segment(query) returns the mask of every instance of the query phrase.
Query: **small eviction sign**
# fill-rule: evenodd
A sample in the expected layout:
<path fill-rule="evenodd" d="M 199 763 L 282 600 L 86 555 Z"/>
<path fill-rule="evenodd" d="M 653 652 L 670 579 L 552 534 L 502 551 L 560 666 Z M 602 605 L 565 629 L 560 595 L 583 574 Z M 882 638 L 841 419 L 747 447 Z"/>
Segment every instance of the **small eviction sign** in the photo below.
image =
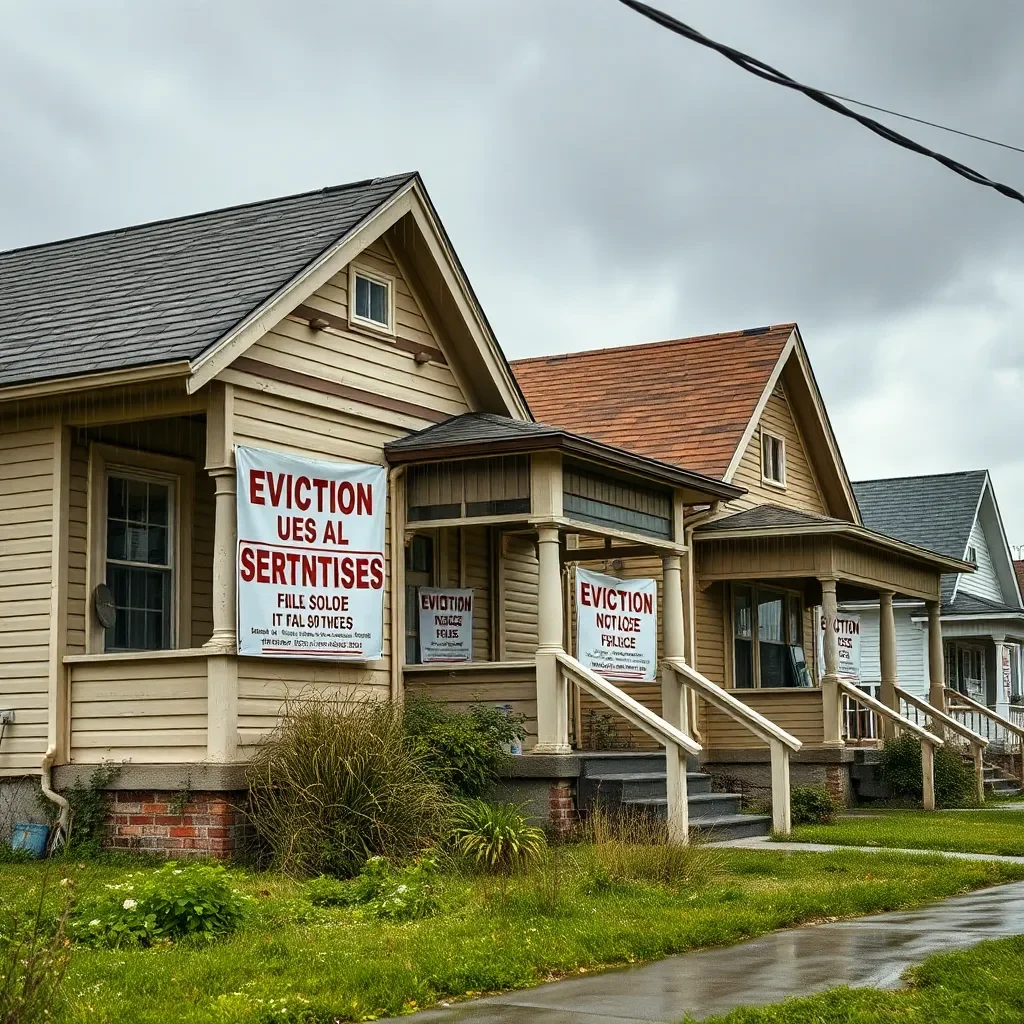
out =
<path fill-rule="evenodd" d="M 419 615 L 420 659 L 422 664 L 470 662 L 472 657 L 473 589 L 445 589 L 421 587 L 417 592 Z"/>
<path fill-rule="evenodd" d="M 386 472 L 384 466 L 328 462 L 240 446 L 235 449 L 236 464 L 238 535 L 238 654 L 250 656 L 313 658 L 331 660 L 371 661 L 382 657 L 385 555 Z"/>
<path fill-rule="evenodd" d="M 577 567 L 576 574 L 577 639 L 577 658 L 584 665 L 605 678 L 632 681 L 653 681 L 656 677 L 657 643 L 657 585 L 655 579 L 635 579 L 623 580 Z"/>

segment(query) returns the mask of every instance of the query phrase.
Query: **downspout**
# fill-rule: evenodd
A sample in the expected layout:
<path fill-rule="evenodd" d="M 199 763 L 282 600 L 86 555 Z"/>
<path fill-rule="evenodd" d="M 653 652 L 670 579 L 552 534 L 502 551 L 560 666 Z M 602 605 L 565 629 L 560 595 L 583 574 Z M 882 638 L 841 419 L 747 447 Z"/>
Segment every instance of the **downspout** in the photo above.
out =
<path fill-rule="evenodd" d="M 66 842 L 69 832 L 70 806 L 67 799 L 53 790 L 51 784 L 51 770 L 56 754 L 56 746 L 50 745 L 42 759 L 41 788 L 44 797 L 60 808 L 57 829 L 51 844 L 51 851 L 57 849 Z"/>

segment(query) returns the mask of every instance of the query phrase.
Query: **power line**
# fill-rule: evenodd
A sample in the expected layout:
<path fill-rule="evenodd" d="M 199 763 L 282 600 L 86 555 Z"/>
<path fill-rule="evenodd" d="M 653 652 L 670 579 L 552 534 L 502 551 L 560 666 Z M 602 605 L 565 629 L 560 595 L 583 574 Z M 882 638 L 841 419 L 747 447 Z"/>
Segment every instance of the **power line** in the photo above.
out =
<path fill-rule="evenodd" d="M 845 106 L 830 94 L 810 86 L 803 85 L 784 73 L 762 61 L 722 43 L 713 40 L 671 16 L 638 0 L 618 0 L 626 6 L 676 34 L 719 53 L 745 70 L 774 84 L 800 92 L 821 105 L 864 126 L 887 141 L 923 156 L 931 158 L 969 181 L 995 190 L 1006 197 L 1024 203 L 1024 194 L 1010 186 L 993 180 L 976 170 L 950 157 L 932 150 L 884 125 Z"/>

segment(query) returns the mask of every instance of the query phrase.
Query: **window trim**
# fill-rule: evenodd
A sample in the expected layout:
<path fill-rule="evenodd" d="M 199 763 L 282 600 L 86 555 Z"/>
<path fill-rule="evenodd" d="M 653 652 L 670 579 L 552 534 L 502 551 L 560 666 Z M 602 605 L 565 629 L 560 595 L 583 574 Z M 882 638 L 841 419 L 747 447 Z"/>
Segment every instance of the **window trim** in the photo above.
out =
<path fill-rule="evenodd" d="M 802 591 L 768 582 L 736 580 L 728 584 L 726 591 L 725 638 L 726 654 L 727 688 L 739 691 L 759 690 L 764 689 L 774 692 L 789 690 L 804 690 L 817 688 L 813 661 L 814 651 L 808 652 L 807 626 L 806 619 L 808 608 L 804 601 L 805 596 Z M 782 646 L 793 646 L 789 641 L 789 615 L 791 599 L 795 598 L 799 601 L 801 638 L 800 645 L 804 652 L 805 663 L 812 682 L 812 687 L 761 687 L 759 627 L 757 613 L 758 595 L 763 592 L 769 592 L 783 597 L 783 623 L 788 637 Z M 751 595 L 751 687 L 738 687 L 736 678 L 735 631 L 735 590 L 738 586 L 748 589 Z"/>
<path fill-rule="evenodd" d="M 760 439 L 761 455 L 761 472 L 762 484 L 780 490 L 786 490 L 786 445 L 785 438 L 762 427 Z M 768 475 L 765 457 L 765 442 L 769 439 L 779 444 L 779 460 L 780 478 L 776 479 Z"/>
<path fill-rule="evenodd" d="M 350 326 L 358 327 L 391 337 L 395 337 L 395 277 L 382 273 L 363 264 L 353 262 L 349 264 L 348 317 Z M 387 289 L 387 306 L 388 324 L 385 325 L 366 317 L 359 316 L 356 312 L 356 277 L 362 277 Z"/>
<path fill-rule="evenodd" d="M 106 579 L 107 478 L 109 474 L 119 472 L 142 479 L 172 483 L 175 506 L 169 515 L 170 539 L 172 546 L 171 570 L 172 606 L 170 650 L 186 650 L 192 648 L 192 529 L 195 465 L 190 460 L 92 442 L 89 446 L 88 479 L 86 593 L 86 654 L 105 654 L 105 631 L 96 619 L 92 606 L 94 588 Z M 110 652 L 113 657 L 125 652 Z M 128 652 L 150 654 L 159 652 Z"/>

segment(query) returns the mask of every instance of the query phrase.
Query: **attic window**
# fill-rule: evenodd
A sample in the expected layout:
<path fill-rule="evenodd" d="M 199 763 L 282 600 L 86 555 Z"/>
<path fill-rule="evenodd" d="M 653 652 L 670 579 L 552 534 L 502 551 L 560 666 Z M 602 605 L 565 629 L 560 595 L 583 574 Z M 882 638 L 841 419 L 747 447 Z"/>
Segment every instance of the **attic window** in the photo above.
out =
<path fill-rule="evenodd" d="M 971 545 L 967 547 L 966 557 L 966 561 L 972 563 L 977 564 L 977 552 L 975 546 Z"/>
<path fill-rule="evenodd" d="M 762 431 L 762 479 L 764 483 L 784 489 L 786 485 L 785 456 L 785 442 L 783 438 Z"/>
<path fill-rule="evenodd" d="M 394 292 L 393 281 L 389 278 L 362 268 L 353 267 L 350 271 L 350 321 L 355 324 L 366 326 L 393 334 L 394 311 Z"/>

